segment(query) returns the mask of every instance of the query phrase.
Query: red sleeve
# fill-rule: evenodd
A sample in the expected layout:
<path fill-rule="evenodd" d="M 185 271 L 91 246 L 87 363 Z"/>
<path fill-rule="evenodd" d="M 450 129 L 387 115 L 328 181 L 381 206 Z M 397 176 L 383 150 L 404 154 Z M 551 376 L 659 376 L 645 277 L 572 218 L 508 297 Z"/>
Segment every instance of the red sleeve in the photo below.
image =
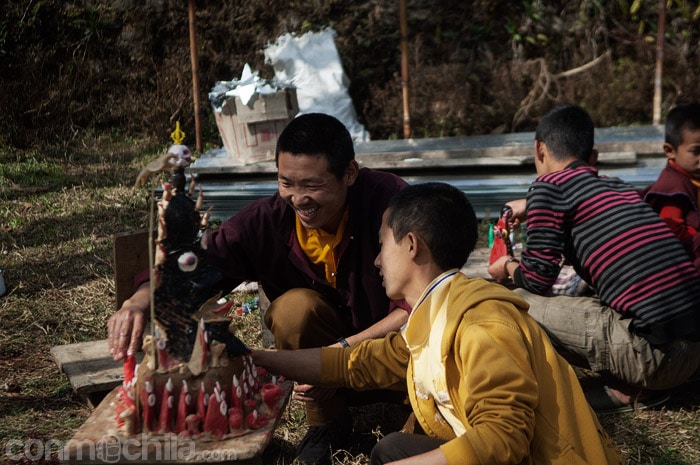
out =
<path fill-rule="evenodd" d="M 405 310 L 409 315 L 412 311 L 412 309 L 406 301 L 405 299 L 400 299 L 402 300 L 391 300 L 390 303 L 389 311 L 391 312 L 399 308 Z"/>
<path fill-rule="evenodd" d="M 677 237 L 681 240 L 687 239 L 697 234 L 697 230 L 687 225 L 685 219 L 684 210 L 680 207 L 678 203 L 672 202 L 662 207 L 659 213 L 661 217 L 668 225 Z"/>
<path fill-rule="evenodd" d="M 150 280 L 150 269 L 146 268 L 135 275 L 133 279 L 134 286 L 134 290 L 138 289 L 141 285 Z"/>

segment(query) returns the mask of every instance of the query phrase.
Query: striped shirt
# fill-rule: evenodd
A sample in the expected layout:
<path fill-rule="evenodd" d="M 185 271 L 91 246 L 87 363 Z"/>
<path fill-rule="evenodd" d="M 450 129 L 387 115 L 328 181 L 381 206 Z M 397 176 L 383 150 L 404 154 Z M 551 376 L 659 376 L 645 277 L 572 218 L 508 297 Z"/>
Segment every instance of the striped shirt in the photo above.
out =
<path fill-rule="evenodd" d="M 551 287 L 559 273 L 562 257 L 572 264 L 580 276 L 594 288 L 603 304 L 632 319 L 630 329 L 653 343 L 664 343 L 677 338 L 700 339 L 700 278 L 681 244 L 661 218 L 642 200 L 636 190 L 619 179 L 600 176 L 595 168 L 582 162 L 574 162 L 565 169 L 541 176 L 533 182 L 527 195 L 527 243 L 516 278 L 516 284 L 538 294 L 545 294 Z"/>

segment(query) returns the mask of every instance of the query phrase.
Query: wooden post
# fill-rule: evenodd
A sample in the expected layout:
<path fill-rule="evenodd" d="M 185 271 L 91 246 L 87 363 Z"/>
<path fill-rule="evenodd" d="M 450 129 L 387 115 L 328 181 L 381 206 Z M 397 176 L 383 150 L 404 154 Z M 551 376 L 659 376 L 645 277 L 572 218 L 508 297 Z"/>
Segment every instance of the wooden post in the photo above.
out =
<path fill-rule="evenodd" d="M 405 139 L 410 138 L 411 133 L 409 103 L 409 81 L 408 58 L 408 49 L 406 0 L 400 0 L 399 8 L 400 10 L 400 26 L 401 48 L 401 81 L 403 104 L 403 134 Z"/>
<path fill-rule="evenodd" d="M 195 36 L 195 0 L 189 0 L 188 12 L 189 20 L 190 53 L 191 61 L 194 108 L 195 133 L 196 139 L 196 152 L 201 155 L 202 147 L 201 137 L 200 116 L 199 85 L 198 80 L 198 54 Z"/>
<path fill-rule="evenodd" d="M 664 41 L 666 17 L 666 0 L 659 0 L 659 14 L 656 50 L 656 63 L 654 85 L 653 108 L 653 124 L 656 125 L 660 124 L 661 116 L 662 86 L 663 65 L 664 53 Z"/>

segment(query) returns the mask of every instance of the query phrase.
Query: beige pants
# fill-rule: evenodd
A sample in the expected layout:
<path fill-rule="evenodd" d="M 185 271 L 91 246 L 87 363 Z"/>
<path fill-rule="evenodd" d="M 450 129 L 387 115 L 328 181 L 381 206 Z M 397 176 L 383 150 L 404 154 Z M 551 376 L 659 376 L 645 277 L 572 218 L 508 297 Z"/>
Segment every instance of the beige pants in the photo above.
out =
<path fill-rule="evenodd" d="M 290 290 L 272 302 L 265 313 L 265 324 L 274 335 L 276 349 L 294 349 L 320 347 L 334 344 L 338 338 L 350 335 L 352 331 L 343 321 L 338 314 L 337 310 L 333 307 L 317 292 L 307 289 L 300 288 Z M 348 415 L 347 389 L 336 389 L 331 397 L 323 401 L 306 403 L 307 423 L 312 426 L 325 424 L 339 420 Z"/>
<path fill-rule="evenodd" d="M 624 319 L 619 313 L 604 305 L 595 297 L 540 296 L 521 289 L 514 290 L 530 304 L 529 314 L 545 329 L 555 346 L 571 363 L 612 377 L 623 383 L 654 390 L 670 389 L 687 381 L 700 368 L 700 344 L 680 340 L 661 346 L 652 346 L 644 338 L 628 331 L 630 319 Z"/>

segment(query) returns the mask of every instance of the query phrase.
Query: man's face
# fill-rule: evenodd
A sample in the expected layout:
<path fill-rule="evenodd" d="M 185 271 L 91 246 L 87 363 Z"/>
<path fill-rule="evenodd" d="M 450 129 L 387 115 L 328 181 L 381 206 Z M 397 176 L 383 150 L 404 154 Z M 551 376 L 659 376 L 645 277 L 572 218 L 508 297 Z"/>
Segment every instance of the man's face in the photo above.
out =
<path fill-rule="evenodd" d="M 674 159 L 677 164 L 687 173 L 696 180 L 700 180 L 700 130 L 695 130 L 683 129 L 682 133 L 683 137 L 682 143 L 674 150 L 670 144 L 664 144 L 664 151 L 667 157 Z"/>
<path fill-rule="evenodd" d="M 402 299 L 406 290 L 409 274 L 409 269 L 410 255 L 408 252 L 408 240 L 405 236 L 400 242 L 396 242 L 392 230 L 387 224 L 388 210 L 383 216 L 379 234 L 380 251 L 375 260 L 374 265 L 379 268 L 386 294 L 391 299 Z"/>
<path fill-rule="evenodd" d="M 303 226 L 309 229 L 321 229 L 330 233 L 335 233 L 345 210 L 348 188 L 354 183 L 357 176 L 357 164 L 353 160 L 342 179 L 338 178 L 328 170 L 327 160 L 322 155 L 292 155 L 287 152 L 280 152 L 278 159 L 278 187 L 280 195 L 295 211 Z"/>

